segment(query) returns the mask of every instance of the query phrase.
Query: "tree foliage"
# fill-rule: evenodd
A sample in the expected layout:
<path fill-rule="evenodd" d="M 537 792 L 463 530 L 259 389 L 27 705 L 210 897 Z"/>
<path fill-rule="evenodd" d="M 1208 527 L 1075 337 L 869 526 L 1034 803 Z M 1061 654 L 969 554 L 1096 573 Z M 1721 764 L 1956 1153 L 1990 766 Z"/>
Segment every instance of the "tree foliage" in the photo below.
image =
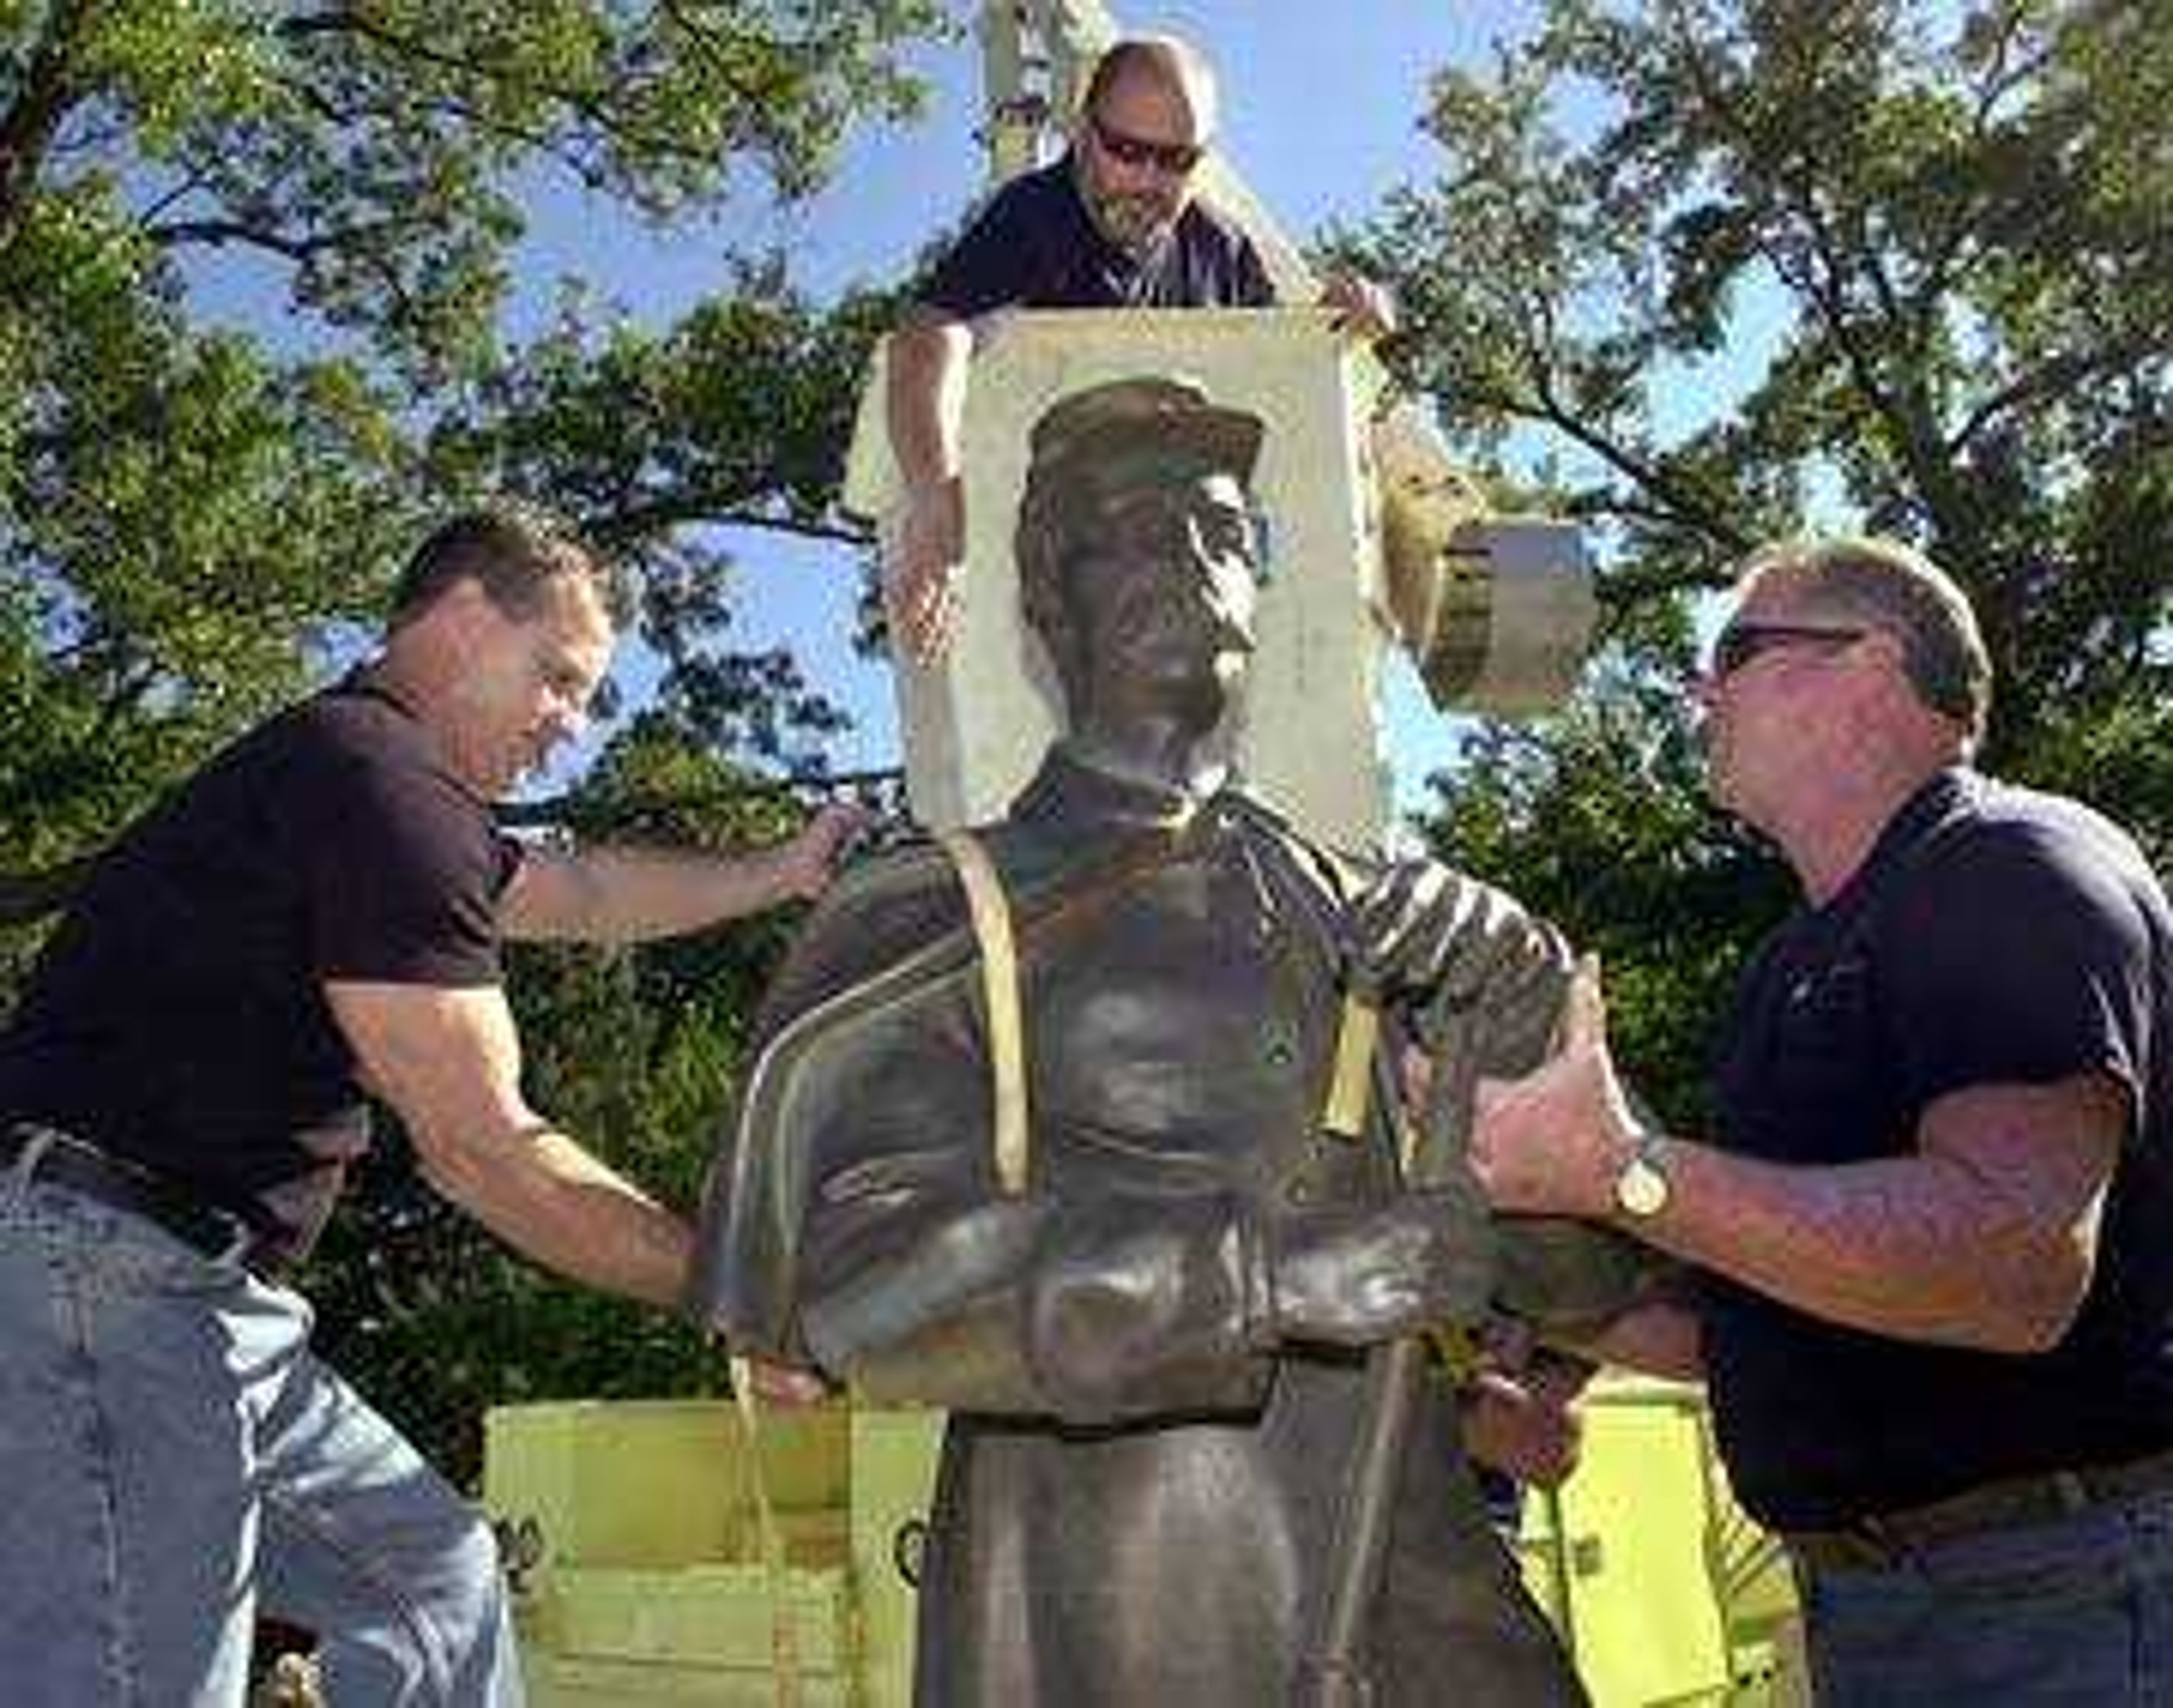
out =
<path fill-rule="evenodd" d="M 899 56 L 915 39 L 948 29 L 941 0 L 466 0 L 456 6 L 409 0 L 0 0 L 0 874 L 46 871 L 94 851 L 207 752 L 354 653 L 398 562 L 430 515 L 485 490 L 518 491 L 555 506 L 643 572 L 643 629 L 663 674 L 654 706 L 616 741 L 579 800 L 588 822 L 733 845 L 781 832 L 790 812 L 754 775 L 812 759 L 837 720 L 785 655 L 735 648 L 727 530 L 762 527 L 851 540 L 833 506 L 858 377 L 887 304 L 870 292 L 818 303 L 773 255 L 731 245 L 734 214 L 818 186 L 851 125 L 909 117 L 920 97 Z M 468 1464 L 483 1404 L 532 1393 L 662 1392 L 707 1380 L 709 1366 L 684 1330 L 544 1280 L 437 1204 L 390 1133 L 358 1204 L 312 1268 L 326 1339 L 364 1385 L 451 1464 Z M 655 953 L 521 952 L 512 973 L 536 1101 L 631 1175 L 684 1204 L 722 1112 L 750 999 L 777 944 L 772 923 Z M 574 198 L 715 249 L 715 290 L 674 326 L 637 326 L 572 280 L 542 331 L 516 333 L 529 214 L 544 197 Z M 679 788 L 713 804 L 669 822 L 641 817 L 634 797 Z M 35 938 L 0 922 L 0 1010 Z"/>
<path fill-rule="evenodd" d="M 720 549 L 704 525 L 825 525 L 850 385 L 876 322 L 870 299 L 819 308 L 764 256 L 720 256 L 718 293 L 680 326 L 650 333 L 612 322 L 576 291 L 559 323 L 526 348 L 505 334 L 527 202 L 582 190 L 665 227 L 819 183 L 849 122 L 910 114 L 919 94 L 896 58 L 901 45 L 941 24 L 936 0 L 671 0 L 635 9 L 587 0 L 479 0 L 452 8 L 406 0 L 268 5 L 252 0 L 19 0 L 0 7 L 0 711 L 24 737 L 0 757 L 0 870 L 35 869 L 95 844 L 211 746 L 300 687 L 369 614 L 422 518 L 454 495 L 526 483 L 659 573 L 650 614 L 673 663 L 714 679 L 689 695 L 714 734 L 789 742 L 825 715 L 778 660 L 735 663 L 721 644 Z"/>
<path fill-rule="evenodd" d="M 1483 70 L 1441 73 L 1426 121 L 1442 153 L 1436 181 L 1397 192 L 1352 246 L 1398 282 L 1413 328 L 1405 359 L 1453 428 L 1486 455 L 1535 431 L 1550 448 L 1556 501 L 1592 527 L 1616 667 L 1585 710 L 1549 731 L 1486 735 L 1444 794 L 1437 831 L 1527 891 L 1564 871 L 1560 899 L 1587 932 L 1615 945 L 1620 985 L 1651 992 L 1656 1016 L 1699 994 L 1650 1044 L 1672 1075 L 1693 1059 L 1714 983 L 1700 971 L 1771 919 L 1776 888 L 1741 874 L 1754 853 L 1692 806 L 1686 693 L 1697 598 L 1753 541 L 1811 526 L 1873 528 L 1913 541 L 1960 577 L 1979 607 L 2001 684 L 1987 762 L 2014 775 L 2095 796 L 2128 818 L 2161 856 L 2173 840 L 2168 634 L 2173 482 L 2173 9 L 2165 4 L 1790 0 L 1550 0 L 1539 27 Z"/>

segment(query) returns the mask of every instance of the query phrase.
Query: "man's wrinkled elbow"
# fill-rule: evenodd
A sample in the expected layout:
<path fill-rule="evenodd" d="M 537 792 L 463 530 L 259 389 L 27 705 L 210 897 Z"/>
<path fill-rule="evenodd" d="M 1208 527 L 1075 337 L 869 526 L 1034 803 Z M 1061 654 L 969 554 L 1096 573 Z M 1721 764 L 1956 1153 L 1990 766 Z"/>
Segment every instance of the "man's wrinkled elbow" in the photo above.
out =
<path fill-rule="evenodd" d="M 427 1129 L 412 1123 L 409 1129 L 416 1167 L 430 1188 L 440 1197 L 472 1212 L 483 1201 L 493 1176 L 492 1159 L 482 1147 L 431 1136 Z"/>
<path fill-rule="evenodd" d="M 2015 1266 L 2014 1286 L 1994 1316 L 1984 1324 L 1986 1332 L 1979 1344 L 1986 1350 L 2016 1355 L 2035 1355 L 2051 1352 L 2064 1341 L 2078 1319 L 2089 1291 L 2092 1269 L 2086 1255 L 2067 1252 Z"/>

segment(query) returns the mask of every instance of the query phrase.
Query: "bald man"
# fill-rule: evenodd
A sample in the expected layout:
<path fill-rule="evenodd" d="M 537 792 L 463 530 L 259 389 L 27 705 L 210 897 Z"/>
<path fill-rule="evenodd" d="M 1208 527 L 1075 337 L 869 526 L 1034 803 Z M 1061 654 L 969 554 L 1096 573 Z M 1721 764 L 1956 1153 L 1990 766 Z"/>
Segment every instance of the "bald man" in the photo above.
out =
<path fill-rule="evenodd" d="M 925 661 L 941 655 L 956 619 L 966 531 L 957 430 L 942 400 L 962 383 L 973 345 L 973 322 L 1002 308 L 1269 308 L 1276 295 L 1257 248 L 1240 227 L 1195 192 L 1199 170 L 1214 137 L 1219 99 L 1214 70 L 1195 48 L 1172 35 L 1121 40 L 1105 51 L 1091 76 L 1063 158 L 1005 185 L 917 289 L 915 302 L 890 343 L 887 397 L 889 431 L 906 498 L 903 522 L 885 567 L 892 620 L 914 655 Z M 1394 327 L 1394 310 L 1384 290 L 1353 274 L 1330 277 L 1322 298 L 1361 336 L 1377 337 Z"/>

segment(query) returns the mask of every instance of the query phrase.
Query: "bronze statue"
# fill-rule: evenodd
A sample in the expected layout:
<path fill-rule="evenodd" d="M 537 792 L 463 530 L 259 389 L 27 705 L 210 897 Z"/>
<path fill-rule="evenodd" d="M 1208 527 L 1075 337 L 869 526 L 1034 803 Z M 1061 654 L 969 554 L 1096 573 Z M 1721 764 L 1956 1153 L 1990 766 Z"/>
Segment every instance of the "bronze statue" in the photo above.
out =
<path fill-rule="evenodd" d="M 1061 680 L 1070 727 L 1007 815 L 962 843 L 906 849 L 847 873 L 812 918 L 771 997 L 758 1060 L 710 1188 L 697 1302 L 710 1322 L 751 1350 L 817 1367 L 871 1398 L 950 1407 L 921 1602 L 917 1700 L 941 1705 L 1551 1703 L 1583 1700 L 1572 1673 L 1491 1531 L 1459 1452 L 1453 1385 L 1422 1367 L 1421 1332 L 1511 1301 L 1558 1323 L 1616 1309 L 1636 1281 L 1601 1233 L 1571 1248 L 1501 1242 L 1458 1168 L 1403 1156 L 1392 1053 L 1407 1036 L 1451 1050 L 1434 1075 L 1445 1129 L 1473 1071 L 1527 1066 L 1543 1046 L 1563 986 L 1560 942 L 1497 892 L 1427 864 L 1385 869 L 1320 849 L 1218 772 L 1213 737 L 1242 684 L 1251 646 L 1258 552 L 1247 490 L 1263 426 L 1180 382 L 1142 379 L 1097 386 L 1061 401 L 1038 423 L 1016 538 L 1022 607 Z"/>

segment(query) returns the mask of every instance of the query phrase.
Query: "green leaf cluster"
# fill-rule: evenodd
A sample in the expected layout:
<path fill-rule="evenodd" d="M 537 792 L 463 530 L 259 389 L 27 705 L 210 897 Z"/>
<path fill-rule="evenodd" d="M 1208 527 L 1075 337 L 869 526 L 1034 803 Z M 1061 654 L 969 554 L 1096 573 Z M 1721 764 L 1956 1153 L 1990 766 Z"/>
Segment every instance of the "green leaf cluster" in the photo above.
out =
<path fill-rule="evenodd" d="M 2012 776 L 2098 799 L 2161 854 L 2173 829 L 2173 768 L 2165 758 L 2173 411 L 2173 13 L 2164 0 L 1967 0 L 1961 5 L 1903 0 L 1550 0 L 1536 28 L 1484 67 L 1437 76 L 1426 123 L 1441 153 L 1432 181 L 1404 187 L 1337 246 L 1396 283 L 1412 325 L 1399 360 L 1475 458 L 1495 463 L 1544 445 L 1552 505 L 1585 521 L 1599 549 L 1610 663 L 1580 711 L 1550 728 L 1485 736 L 1442 786 L 1436 829 L 1453 854 L 1486 858 L 1518 889 L 1540 892 L 1613 950 L 1620 989 L 1655 992 L 1649 1048 L 1679 1105 L 1697 1097 L 1694 1060 L 1727 968 L 1771 916 L 1773 886 L 1742 876 L 1762 855 L 1697 823 L 1696 764 L 1651 768 L 1652 753 L 1692 754 L 1687 677 L 1708 595 L 1752 542 L 1804 530 L 1880 531 L 1920 545 L 1965 583 L 1983 621 L 1999 684 L 1986 763 Z"/>

